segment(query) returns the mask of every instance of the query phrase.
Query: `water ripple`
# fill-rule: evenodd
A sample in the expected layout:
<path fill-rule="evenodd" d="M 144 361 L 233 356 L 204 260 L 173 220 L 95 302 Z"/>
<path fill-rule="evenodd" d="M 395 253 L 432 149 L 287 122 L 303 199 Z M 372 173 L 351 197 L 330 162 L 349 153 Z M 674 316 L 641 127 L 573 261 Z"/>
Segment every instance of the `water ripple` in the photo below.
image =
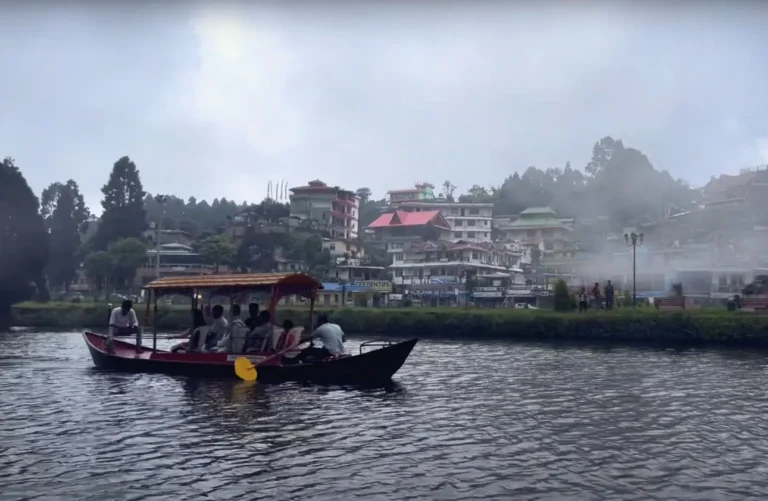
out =
<path fill-rule="evenodd" d="M 572 347 L 494 343 L 424 342 L 418 346 L 391 389 L 364 389 L 291 384 L 267 387 L 256 384 L 148 375 L 109 374 L 94 370 L 79 333 L 0 333 L 3 350 L 0 361 L 0 499 L 113 500 L 190 499 L 438 500 L 502 499 L 535 500 L 762 499 L 768 491 L 768 406 L 765 355 L 730 351 L 681 351 L 628 348 Z M 45 346 L 51 356 L 40 355 Z"/>

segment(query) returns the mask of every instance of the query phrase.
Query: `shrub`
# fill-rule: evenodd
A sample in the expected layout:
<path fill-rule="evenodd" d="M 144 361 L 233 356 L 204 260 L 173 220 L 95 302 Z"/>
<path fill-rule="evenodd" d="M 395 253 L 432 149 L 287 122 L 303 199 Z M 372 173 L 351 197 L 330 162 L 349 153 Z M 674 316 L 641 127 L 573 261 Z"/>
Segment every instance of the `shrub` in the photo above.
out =
<path fill-rule="evenodd" d="M 567 285 L 565 281 L 561 279 L 556 282 L 554 289 L 554 307 L 555 311 L 566 312 L 572 309 L 572 299 L 569 293 Z"/>

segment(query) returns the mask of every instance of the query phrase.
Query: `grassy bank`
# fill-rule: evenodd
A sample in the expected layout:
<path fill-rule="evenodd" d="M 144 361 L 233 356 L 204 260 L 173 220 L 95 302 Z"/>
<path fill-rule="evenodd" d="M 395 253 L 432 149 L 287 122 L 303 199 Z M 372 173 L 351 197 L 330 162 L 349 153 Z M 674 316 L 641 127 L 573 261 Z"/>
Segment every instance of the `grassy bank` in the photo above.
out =
<path fill-rule="evenodd" d="M 659 313 L 652 309 L 620 310 L 612 312 L 572 313 L 559 313 L 541 310 L 477 310 L 458 308 L 408 308 L 396 309 L 345 308 L 341 309 L 321 309 L 350 333 L 367 333 L 394 336 L 438 337 L 549 340 L 555 339 L 656 342 L 665 343 L 692 343 L 699 342 L 768 347 L 768 317 L 721 310 L 691 310 L 687 312 Z M 107 305 L 81 305 L 70 303 L 24 303 L 13 307 L 14 325 L 34 327 L 81 329 L 85 327 L 104 329 L 107 319 Z M 189 326 L 191 319 L 187 307 L 161 307 L 158 317 L 158 327 L 163 330 L 183 330 Z M 279 312 L 278 319 L 291 318 L 297 323 L 306 323 L 309 311 L 285 309 Z M 137 314 L 143 322 L 145 312 L 141 306 L 136 306 Z"/>

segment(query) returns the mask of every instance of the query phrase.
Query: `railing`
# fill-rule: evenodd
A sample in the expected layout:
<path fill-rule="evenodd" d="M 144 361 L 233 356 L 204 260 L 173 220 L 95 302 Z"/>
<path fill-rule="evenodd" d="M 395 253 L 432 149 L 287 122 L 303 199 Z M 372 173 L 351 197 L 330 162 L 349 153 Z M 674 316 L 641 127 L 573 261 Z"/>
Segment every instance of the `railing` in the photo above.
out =
<path fill-rule="evenodd" d="M 364 348 L 374 348 L 378 349 L 385 348 L 397 343 L 393 341 L 389 340 L 376 340 L 374 341 L 368 341 L 361 344 L 359 348 L 361 356 L 364 352 Z"/>

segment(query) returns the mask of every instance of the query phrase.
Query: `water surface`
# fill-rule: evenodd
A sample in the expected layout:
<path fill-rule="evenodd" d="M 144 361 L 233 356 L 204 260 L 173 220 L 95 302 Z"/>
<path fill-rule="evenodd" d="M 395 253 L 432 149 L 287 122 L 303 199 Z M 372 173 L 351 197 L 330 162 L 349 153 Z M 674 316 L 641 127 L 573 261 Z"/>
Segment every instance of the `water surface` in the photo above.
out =
<path fill-rule="evenodd" d="M 0 333 L 0 499 L 102 500 L 196 499 L 369 499 L 511 499 L 530 500 L 765 499 L 768 495 L 768 436 L 767 357 L 763 353 L 574 347 L 498 343 L 422 341 L 397 376 L 395 388 L 367 390 L 290 384 L 270 387 L 235 381 L 212 381 L 157 375 L 112 374 L 95 371 L 79 333 L 30 332 Z"/>

